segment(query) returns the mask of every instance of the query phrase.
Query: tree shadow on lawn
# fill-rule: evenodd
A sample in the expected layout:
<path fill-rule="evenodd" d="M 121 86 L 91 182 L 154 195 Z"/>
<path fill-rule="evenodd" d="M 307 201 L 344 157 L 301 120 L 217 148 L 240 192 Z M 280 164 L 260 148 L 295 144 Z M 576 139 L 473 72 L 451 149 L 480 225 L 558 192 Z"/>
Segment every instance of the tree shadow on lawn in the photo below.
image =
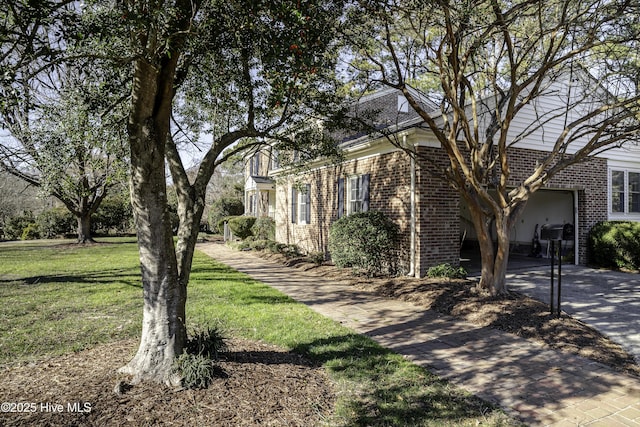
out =
<path fill-rule="evenodd" d="M 344 408 L 353 418 L 352 425 L 362 426 L 375 425 L 422 425 L 426 422 L 436 421 L 445 423 L 468 422 L 470 418 L 487 421 L 485 417 L 495 416 L 503 421 L 509 419 L 494 406 L 462 390 L 453 387 L 450 383 L 407 361 L 395 353 L 380 346 L 367 337 L 356 334 L 349 334 L 315 341 L 296 346 L 292 351 L 304 354 L 333 373 L 334 378 L 346 380 L 353 383 L 353 389 Z"/>
<path fill-rule="evenodd" d="M 133 287 L 142 288 L 139 278 L 132 275 L 132 269 L 114 269 L 110 270 L 104 270 L 95 272 L 78 274 L 65 274 L 39 275 L 27 277 L 18 277 L 6 279 L 0 279 L 0 284 L 22 282 L 27 285 L 33 285 L 62 283 L 87 284 L 124 284 Z"/>

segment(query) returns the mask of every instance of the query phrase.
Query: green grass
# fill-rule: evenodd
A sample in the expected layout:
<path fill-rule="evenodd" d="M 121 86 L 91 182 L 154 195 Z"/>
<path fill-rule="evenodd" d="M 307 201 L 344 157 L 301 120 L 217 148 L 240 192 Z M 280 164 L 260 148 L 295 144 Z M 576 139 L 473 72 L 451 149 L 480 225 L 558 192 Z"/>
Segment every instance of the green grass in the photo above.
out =
<path fill-rule="evenodd" d="M 266 341 L 305 355 L 325 367 L 335 383 L 339 398 L 334 419 L 330 420 L 331 425 L 359 426 L 408 425 L 509 425 L 510 421 L 502 414 L 478 399 L 454 387 L 362 336 L 318 314 L 269 287 L 214 261 L 199 252 L 195 255 L 187 305 L 188 320 L 191 325 L 222 325 L 229 335 Z M 71 352 L 112 340 L 137 337 L 140 332 L 142 301 L 136 245 L 130 240 L 110 240 L 108 245 L 77 247 L 36 244 L 0 244 L 0 364 Z"/>

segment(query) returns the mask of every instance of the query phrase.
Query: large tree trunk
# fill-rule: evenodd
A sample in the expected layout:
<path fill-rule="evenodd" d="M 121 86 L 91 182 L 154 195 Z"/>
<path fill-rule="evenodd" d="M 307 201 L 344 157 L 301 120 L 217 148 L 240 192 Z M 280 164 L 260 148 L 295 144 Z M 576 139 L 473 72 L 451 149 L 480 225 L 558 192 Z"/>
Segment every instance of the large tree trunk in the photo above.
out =
<path fill-rule="evenodd" d="M 494 275 L 494 263 L 495 259 L 494 244 L 491 234 L 490 224 L 485 213 L 482 208 L 480 202 L 472 198 L 466 198 L 478 240 L 481 258 L 481 277 L 477 287 L 483 291 L 493 293 Z"/>
<path fill-rule="evenodd" d="M 165 142 L 168 132 L 173 90 L 173 76 L 177 54 L 156 68 L 142 60 L 137 61 L 134 81 L 133 104 L 129 124 L 129 138 L 131 150 L 131 196 L 138 238 L 144 298 L 142 335 L 137 355 L 120 371 L 134 375 L 134 381 L 148 380 L 176 385 L 178 379 L 173 377 L 171 371 L 174 360 L 183 350 L 186 339 L 185 308 L 186 302 L 186 284 L 178 280 L 177 265 L 167 201 L 165 173 Z"/>
<path fill-rule="evenodd" d="M 91 234 L 91 213 L 83 213 L 77 216 L 77 235 L 78 233 L 77 242 L 80 243 L 88 243 L 94 241 Z"/>
<path fill-rule="evenodd" d="M 506 209 L 494 211 L 493 221 L 489 222 L 486 215 L 479 204 L 469 203 L 469 207 L 479 243 L 481 256 L 481 277 L 478 287 L 492 295 L 504 294 L 508 292 L 507 288 L 506 277 L 510 251 L 510 233 L 512 228 L 526 204 L 526 199 Z M 496 234 L 496 242 L 492 237 L 491 231 L 495 228 Z"/>

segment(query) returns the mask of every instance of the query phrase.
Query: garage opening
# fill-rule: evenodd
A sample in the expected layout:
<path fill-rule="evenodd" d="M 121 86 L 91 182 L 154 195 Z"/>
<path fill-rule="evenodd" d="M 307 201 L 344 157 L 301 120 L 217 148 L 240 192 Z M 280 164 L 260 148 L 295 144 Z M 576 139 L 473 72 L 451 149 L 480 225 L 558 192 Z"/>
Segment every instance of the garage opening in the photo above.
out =
<path fill-rule="evenodd" d="M 572 224 L 577 231 L 577 222 L 576 193 L 571 190 L 552 190 L 547 189 L 537 191 L 532 195 L 520 217 L 511 231 L 510 238 L 511 243 L 510 252 L 510 269 L 530 265 L 545 264 L 550 256 L 550 242 L 540 238 L 540 228 L 545 224 Z M 461 255 L 461 264 L 469 271 L 474 271 L 479 268 L 479 248 L 476 234 L 471 219 L 468 207 L 462 199 L 460 205 Z M 576 239 L 562 242 L 562 250 L 563 262 L 574 264 L 576 259 Z M 495 230 L 492 236 L 495 242 Z"/>

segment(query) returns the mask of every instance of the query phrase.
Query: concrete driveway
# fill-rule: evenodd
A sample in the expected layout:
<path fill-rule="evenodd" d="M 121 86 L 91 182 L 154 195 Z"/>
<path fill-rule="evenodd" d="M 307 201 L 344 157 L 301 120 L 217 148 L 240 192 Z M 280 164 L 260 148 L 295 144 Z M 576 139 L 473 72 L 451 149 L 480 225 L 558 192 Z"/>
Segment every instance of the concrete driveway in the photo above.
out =
<path fill-rule="evenodd" d="M 640 362 L 640 274 L 634 274 L 595 269 L 572 265 L 562 265 L 562 282 L 561 307 L 563 311 L 599 330 L 624 347 Z M 549 304 L 550 292 L 550 265 L 521 267 L 516 264 L 507 273 L 508 289 L 521 292 Z M 557 290 L 557 265 L 554 274 Z"/>

